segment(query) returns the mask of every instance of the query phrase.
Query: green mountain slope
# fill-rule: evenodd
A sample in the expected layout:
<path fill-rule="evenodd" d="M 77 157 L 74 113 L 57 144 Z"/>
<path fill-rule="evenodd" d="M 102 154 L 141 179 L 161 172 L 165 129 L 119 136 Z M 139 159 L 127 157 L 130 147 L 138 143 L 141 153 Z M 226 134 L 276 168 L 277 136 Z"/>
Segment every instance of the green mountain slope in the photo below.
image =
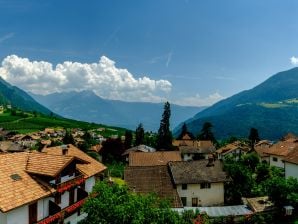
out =
<path fill-rule="evenodd" d="M 194 134 L 198 134 L 204 122 L 208 121 L 213 123 L 216 137 L 220 139 L 232 136 L 247 137 L 251 127 L 257 128 L 262 138 L 266 138 L 274 140 L 279 138 L 287 132 L 291 132 L 298 133 L 298 68 L 293 68 L 293 69 L 275 74 L 267 80 L 254 88 L 253 89 L 241 92 L 231 97 L 221 101 L 201 112 L 197 114 L 192 118 L 186 121 L 188 127 Z M 175 134 L 179 134 L 180 126 L 175 129 Z"/>
<path fill-rule="evenodd" d="M 7 105 L 9 104 L 16 108 L 18 108 L 25 111 L 34 111 L 39 112 L 45 114 L 51 114 L 51 111 L 45 107 L 38 103 L 30 96 L 25 92 L 17 87 L 11 85 L 5 81 L 0 77 L 0 104 L 3 105 Z"/>

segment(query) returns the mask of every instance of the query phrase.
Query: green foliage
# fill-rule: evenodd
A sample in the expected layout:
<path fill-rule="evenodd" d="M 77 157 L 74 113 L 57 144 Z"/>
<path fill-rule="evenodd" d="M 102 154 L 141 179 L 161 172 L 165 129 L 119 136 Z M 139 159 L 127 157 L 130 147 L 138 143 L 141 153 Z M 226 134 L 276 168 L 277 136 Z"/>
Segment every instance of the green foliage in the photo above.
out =
<path fill-rule="evenodd" d="M 108 139 L 102 143 L 102 148 L 100 152 L 102 156 L 102 159 L 104 163 L 110 163 L 114 161 L 122 161 L 122 154 L 123 154 L 125 150 L 122 142 L 120 138 L 114 139 L 110 138 Z"/>
<path fill-rule="evenodd" d="M 119 162 L 113 161 L 110 163 L 106 163 L 105 165 L 107 166 L 109 174 L 112 177 L 116 177 L 123 178 L 124 174 L 124 170 L 125 164 L 123 162 Z"/>
<path fill-rule="evenodd" d="M 65 135 L 62 140 L 63 144 L 73 144 L 74 146 L 75 142 L 71 132 L 68 130 L 67 130 L 65 134 Z"/>
<path fill-rule="evenodd" d="M 135 146 L 137 146 L 143 144 L 144 144 L 144 129 L 142 123 L 140 123 L 136 129 L 135 134 L 136 138 L 135 139 Z"/>
<path fill-rule="evenodd" d="M 98 124 L 91 123 L 79 121 L 63 118 L 57 117 L 53 117 L 40 114 L 37 113 L 37 117 L 30 113 L 21 111 L 19 110 L 15 110 L 15 115 L 13 116 L 9 113 L 0 114 L 0 126 L 7 130 L 16 130 L 22 133 L 26 133 L 31 132 L 42 130 L 49 127 L 63 127 L 67 129 L 80 128 L 88 130 L 92 129 L 103 128 L 104 126 L 105 130 L 104 136 L 109 136 L 112 134 L 119 133 L 121 136 L 123 132 L 124 134 L 125 129 L 119 128 L 114 128 L 115 132 L 111 133 L 106 126 Z"/>
<path fill-rule="evenodd" d="M 132 132 L 133 131 L 127 130 L 125 132 L 125 137 L 124 148 L 127 149 L 131 148 L 132 146 L 132 141 L 133 137 Z"/>
<path fill-rule="evenodd" d="M 171 112 L 170 103 L 168 102 L 166 102 L 164 106 L 164 111 L 162 115 L 162 118 L 160 122 L 160 126 L 158 131 L 157 142 L 157 149 L 160 150 L 172 150 L 173 146 L 172 145 L 172 134 L 170 130 L 170 120 Z"/>
<path fill-rule="evenodd" d="M 141 195 L 129 192 L 127 187 L 114 184 L 109 184 L 105 182 L 98 182 L 93 189 L 97 197 L 89 198 L 83 207 L 83 210 L 88 213 L 88 217 L 81 224 L 111 224 L 109 223 L 118 224 L 150 224 L 148 223 L 162 224 L 166 223 L 171 224 L 190 224 L 192 219 L 195 215 L 188 214 L 182 217 L 177 213 L 171 210 L 168 202 L 160 199 L 156 196 L 152 194 L 146 195 Z"/>
<path fill-rule="evenodd" d="M 203 126 L 200 133 L 199 132 L 198 139 L 201 140 L 209 140 L 213 142 L 215 144 L 217 144 L 217 142 L 212 131 L 212 129 L 213 125 L 209 122 L 205 122 L 203 125 Z"/>
<path fill-rule="evenodd" d="M 249 153 L 241 158 L 239 161 L 235 161 L 233 158 L 228 158 L 224 160 L 224 168 L 227 173 L 231 179 L 231 181 L 225 184 L 225 197 L 226 203 L 231 204 L 237 204 L 241 203 L 241 197 L 246 197 L 267 196 L 280 208 L 285 205 L 291 205 L 297 208 L 298 202 L 298 180 L 294 178 L 285 178 L 281 168 L 271 167 L 267 164 L 261 163 L 259 161 L 253 153 Z"/>
<path fill-rule="evenodd" d="M 259 141 L 260 141 L 260 136 L 259 138 L 258 130 L 256 128 L 252 128 L 250 129 L 250 133 L 248 137 L 248 138 L 250 142 L 251 149 L 254 149 L 254 145 Z"/>

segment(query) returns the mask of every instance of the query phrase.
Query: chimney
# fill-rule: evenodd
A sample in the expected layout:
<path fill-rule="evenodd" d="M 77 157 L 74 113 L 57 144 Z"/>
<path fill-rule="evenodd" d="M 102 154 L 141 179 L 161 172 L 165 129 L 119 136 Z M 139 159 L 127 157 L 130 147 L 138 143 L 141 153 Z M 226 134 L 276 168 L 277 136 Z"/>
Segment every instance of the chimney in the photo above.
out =
<path fill-rule="evenodd" d="M 61 146 L 62 150 L 62 155 L 67 155 L 68 151 L 68 146 L 67 145 L 63 145 Z"/>
<path fill-rule="evenodd" d="M 214 159 L 212 155 L 209 155 L 208 158 L 208 162 L 206 166 L 209 167 L 214 166 Z"/>

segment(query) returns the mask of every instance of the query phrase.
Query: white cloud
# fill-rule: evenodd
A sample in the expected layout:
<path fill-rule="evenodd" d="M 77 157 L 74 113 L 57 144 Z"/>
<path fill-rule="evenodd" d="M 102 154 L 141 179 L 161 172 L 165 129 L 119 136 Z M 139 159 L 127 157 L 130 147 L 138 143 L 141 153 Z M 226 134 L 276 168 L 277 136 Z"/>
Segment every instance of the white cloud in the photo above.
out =
<path fill-rule="evenodd" d="M 1 37 L 0 38 L 0 43 L 1 43 L 13 37 L 14 35 L 14 33 L 9 33 Z"/>
<path fill-rule="evenodd" d="M 297 64 L 298 66 L 298 57 L 292 56 L 290 59 L 292 65 L 296 66 Z"/>
<path fill-rule="evenodd" d="M 171 91 L 172 85 L 168 80 L 153 80 L 146 76 L 135 78 L 127 69 L 117 68 L 115 62 L 104 56 L 101 57 L 98 63 L 94 63 L 88 64 L 84 63 L 66 61 L 53 67 L 51 63 L 43 61 L 31 61 L 26 58 L 22 58 L 15 55 L 9 55 L 2 62 L 2 67 L 0 67 L 0 74 L 6 81 L 23 89 L 38 94 L 47 94 L 55 92 L 70 91 L 92 90 L 101 97 L 111 99 L 117 99 L 129 101 L 144 101 L 159 102 L 165 99 L 163 96 Z"/>
<path fill-rule="evenodd" d="M 185 97 L 181 99 L 174 101 L 174 103 L 184 106 L 208 106 L 212 105 L 217 102 L 225 98 L 217 92 L 213 93 L 206 97 L 202 97 L 198 94 L 194 95 L 196 96 L 189 97 Z"/>

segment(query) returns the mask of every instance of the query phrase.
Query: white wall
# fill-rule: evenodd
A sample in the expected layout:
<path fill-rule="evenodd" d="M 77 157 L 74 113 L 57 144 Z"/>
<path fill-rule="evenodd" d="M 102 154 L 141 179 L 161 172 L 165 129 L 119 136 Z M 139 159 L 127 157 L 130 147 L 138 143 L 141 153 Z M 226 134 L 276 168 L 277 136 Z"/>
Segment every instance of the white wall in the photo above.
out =
<path fill-rule="evenodd" d="M 69 217 L 64 220 L 64 223 L 66 223 L 70 222 L 70 224 L 76 224 L 80 221 L 87 217 L 87 213 L 83 213 L 81 212 L 80 216 L 78 216 L 78 212 L 75 213 Z"/>
<path fill-rule="evenodd" d="M 186 206 L 191 208 L 192 204 L 192 198 L 198 198 L 198 205 L 201 206 L 221 205 L 224 204 L 224 187 L 223 183 L 211 183 L 211 188 L 200 189 L 200 184 L 187 184 L 187 188 L 186 190 L 182 190 L 182 185 L 177 185 L 177 190 L 180 197 L 186 197 L 187 199 Z"/>
<path fill-rule="evenodd" d="M 270 166 L 274 166 L 284 169 L 284 162 L 282 161 L 283 159 L 283 157 L 274 155 L 270 155 L 269 162 Z M 274 161 L 273 158 L 277 158 L 277 161 Z"/>
<path fill-rule="evenodd" d="M 6 224 L 7 222 L 7 214 L 6 213 L 2 213 L 0 210 L 0 223 L 2 224 Z"/>
<path fill-rule="evenodd" d="M 7 213 L 7 224 L 28 224 L 29 222 L 29 210 L 28 205 L 26 205 L 21 207 L 20 207 L 11 211 Z"/>
<path fill-rule="evenodd" d="M 298 180 L 298 165 L 296 164 L 285 162 L 285 174 L 286 178 L 291 177 L 297 178 Z"/>
<path fill-rule="evenodd" d="M 63 209 L 64 209 L 64 208 L 69 206 L 69 193 L 70 192 L 66 191 L 61 195 L 61 204 L 58 205 Z"/>
<path fill-rule="evenodd" d="M 49 215 L 49 202 L 50 200 L 54 202 L 54 198 L 47 197 L 49 198 L 40 199 L 37 204 L 38 208 L 37 213 L 37 219 L 38 221 L 42 219 L 43 219 Z"/>
<path fill-rule="evenodd" d="M 91 193 L 93 188 L 95 184 L 95 178 L 93 175 L 91 178 L 90 176 L 87 180 L 86 178 L 85 187 L 85 191 L 89 193 Z"/>

